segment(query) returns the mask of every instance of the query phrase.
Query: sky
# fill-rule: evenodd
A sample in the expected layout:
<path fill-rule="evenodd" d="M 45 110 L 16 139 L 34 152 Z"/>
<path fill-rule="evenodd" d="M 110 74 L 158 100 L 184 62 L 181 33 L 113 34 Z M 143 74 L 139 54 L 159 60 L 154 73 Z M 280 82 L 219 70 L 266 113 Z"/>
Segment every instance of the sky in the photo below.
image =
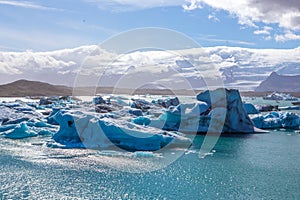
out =
<path fill-rule="evenodd" d="M 221 79 L 218 86 L 223 86 L 247 90 L 253 90 L 273 72 L 285 75 L 300 74 L 300 0 L 162 0 L 25 0 L 0 0 L 0 85 L 20 79 L 36 80 L 54 84 L 86 86 L 96 85 L 111 86 L 119 84 L 123 87 L 161 86 L 179 88 L 183 87 L 185 82 L 187 87 L 200 88 L 207 83 L 214 85 L 214 80 Z M 152 43 L 142 50 L 134 48 L 148 42 Z M 175 51 L 153 51 L 152 46 L 164 49 Z M 105 46 L 118 51 L 108 52 Z M 123 49 L 130 49 L 125 54 Z M 164 28 L 158 31 L 154 28 Z M 151 38 L 157 43 L 153 44 Z"/>
<path fill-rule="evenodd" d="M 300 47 L 300 0 L 238 0 L 151 0 L 31 0 L 24 1 L 10 0 L 0 0 L 0 51 L 12 51 L 16 52 L 29 51 L 51 51 L 60 49 L 73 48 L 84 45 L 96 45 L 118 33 L 132 29 L 147 27 L 157 27 L 166 28 L 180 32 L 191 38 L 204 47 L 223 46 L 232 46 L 259 49 L 290 49 Z"/>

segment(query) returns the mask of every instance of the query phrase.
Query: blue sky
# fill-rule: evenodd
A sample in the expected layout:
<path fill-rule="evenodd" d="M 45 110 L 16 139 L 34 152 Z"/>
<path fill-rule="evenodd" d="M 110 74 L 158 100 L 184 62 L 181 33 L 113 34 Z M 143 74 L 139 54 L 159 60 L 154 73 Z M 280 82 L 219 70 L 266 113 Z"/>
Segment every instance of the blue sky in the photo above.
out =
<path fill-rule="evenodd" d="M 239 1 L 227 0 L 214 1 L 210 0 L 167 0 L 163 1 L 159 0 L 148 1 L 120 0 L 39 0 L 18 1 L 0 0 L 0 51 L 47 51 L 66 48 L 71 48 L 83 45 L 99 44 L 104 40 L 120 32 L 136 28 L 149 27 L 159 27 L 172 29 L 183 33 L 197 41 L 202 46 L 235 46 L 253 48 L 295 48 L 300 46 L 300 3 L 292 0 L 283 1 L 277 0 L 263 0 L 259 2 L 251 0 L 243 0 Z"/>

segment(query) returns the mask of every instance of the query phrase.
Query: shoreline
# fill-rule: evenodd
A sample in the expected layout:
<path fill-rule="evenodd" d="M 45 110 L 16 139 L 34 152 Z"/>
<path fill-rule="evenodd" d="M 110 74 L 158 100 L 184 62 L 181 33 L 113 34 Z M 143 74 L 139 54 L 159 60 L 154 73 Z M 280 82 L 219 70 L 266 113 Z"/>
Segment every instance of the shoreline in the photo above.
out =
<path fill-rule="evenodd" d="M 6 98 L 13 97 L 34 97 L 32 98 L 47 96 L 94 96 L 98 94 L 106 94 L 129 95 L 160 95 L 165 96 L 163 95 L 174 96 L 178 95 L 185 96 L 193 96 L 205 90 L 178 90 L 156 89 L 139 89 L 133 90 L 135 89 L 114 88 L 110 87 L 96 88 L 96 93 L 91 93 L 91 91 L 95 91 L 92 87 L 83 87 L 85 88 L 80 88 L 74 89 L 70 88 L 70 91 L 63 93 L 56 93 L 58 94 L 49 93 L 48 94 L 46 90 L 44 93 L 34 93 L 34 91 L 21 93 L 22 94 L 15 94 L 17 93 L 5 95 L 5 94 L 0 95 L 0 97 Z M 263 97 L 273 93 L 274 92 L 265 92 L 245 91 L 239 91 L 241 95 L 241 96 L 248 97 Z M 283 92 L 290 94 L 295 97 L 300 98 L 300 92 Z M 76 92 L 71 92 L 74 91 Z"/>

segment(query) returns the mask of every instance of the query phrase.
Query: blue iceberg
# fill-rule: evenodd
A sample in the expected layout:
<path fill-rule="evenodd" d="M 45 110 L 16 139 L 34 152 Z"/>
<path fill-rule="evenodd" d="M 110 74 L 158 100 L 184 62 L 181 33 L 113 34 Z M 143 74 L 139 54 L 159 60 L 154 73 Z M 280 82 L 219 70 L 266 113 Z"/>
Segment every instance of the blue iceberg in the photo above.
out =
<path fill-rule="evenodd" d="M 128 150 L 137 151 L 151 151 L 158 150 L 169 144 L 178 145 L 190 145 L 191 141 L 184 137 L 175 133 L 164 131 L 151 127 L 142 126 L 123 120 L 118 120 L 110 118 L 98 118 L 92 115 L 78 112 L 66 112 L 62 111 L 55 114 L 55 119 L 59 122 L 60 128 L 58 132 L 53 135 L 53 139 L 58 143 L 73 148 L 79 148 L 77 147 L 104 149 L 115 146 Z"/>
<path fill-rule="evenodd" d="M 256 127 L 263 129 L 275 129 L 279 128 L 292 129 L 299 129 L 300 125 L 300 118 L 297 114 L 290 112 L 277 112 L 273 111 L 273 112 L 263 115 L 256 115 L 252 116 L 252 120 Z"/>
<path fill-rule="evenodd" d="M 21 139 L 25 138 L 32 137 L 39 135 L 37 133 L 31 130 L 29 130 L 28 125 L 27 127 L 26 123 L 22 122 L 14 127 L 15 128 L 11 130 L 3 133 L 4 137 L 12 139 Z"/>
<path fill-rule="evenodd" d="M 175 107 L 170 107 L 159 119 L 151 120 L 150 126 L 159 127 L 163 127 L 164 130 L 178 131 L 183 132 L 191 132 L 206 133 L 208 130 L 216 132 L 231 133 L 247 133 L 260 132 L 260 130 L 256 129 L 247 112 L 245 109 L 238 90 L 220 88 L 212 91 L 208 90 L 200 93 L 196 96 L 198 102 L 191 104 L 181 104 Z"/>
<path fill-rule="evenodd" d="M 248 115 L 249 114 L 259 114 L 260 113 L 253 104 L 249 103 L 244 103 L 243 106 L 244 108 Z"/>

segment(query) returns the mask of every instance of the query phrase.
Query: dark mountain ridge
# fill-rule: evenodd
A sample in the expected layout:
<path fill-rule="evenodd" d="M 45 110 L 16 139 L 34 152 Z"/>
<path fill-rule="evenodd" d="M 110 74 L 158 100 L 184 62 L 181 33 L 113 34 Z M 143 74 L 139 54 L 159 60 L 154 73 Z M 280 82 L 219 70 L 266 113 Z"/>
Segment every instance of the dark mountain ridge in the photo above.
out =
<path fill-rule="evenodd" d="M 300 92 L 300 75 L 290 76 L 284 75 L 280 75 L 275 72 L 272 72 L 268 78 L 260 83 L 260 84 L 255 90 L 255 92 L 274 92 L 272 91 L 281 92 Z"/>
<path fill-rule="evenodd" d="M 19 80 L 5 85 L 0 85 L 0 96 L 5 97 L 13 97 L 34 96 L 56 96 L 71 95 L 72 93 L 72 88 L 70 87 L 58 85 L 52 85 L 47 83 L 36 81 L 23 80 Z"/>

